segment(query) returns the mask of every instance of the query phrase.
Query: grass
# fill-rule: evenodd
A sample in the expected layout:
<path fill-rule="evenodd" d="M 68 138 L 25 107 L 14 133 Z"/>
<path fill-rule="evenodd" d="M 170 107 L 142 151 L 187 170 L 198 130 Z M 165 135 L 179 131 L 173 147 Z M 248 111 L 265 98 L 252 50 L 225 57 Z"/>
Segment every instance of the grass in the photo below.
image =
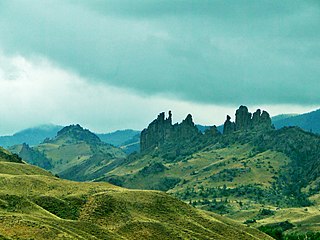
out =
<path fill-rule="evenodd" d="M 192 204 L 203 209 L 208 209 L 201 201 L 205 200 L 211 202 L 215 200 L 218 203 L 225 201 L 226 197 L 208 195 L 207 197 L 200 194 L 205 190 L 212 188 L 221 188 L 231 189 L 254 184 L 263 190 L 268 190 L 276 179 L 281 169 L 286 167 L 291 161 L 287 156 L 280 152 L 270 150 L 264 151 L 257 151 L 254 147 L 249 144 L 236 144 L 222 148 L 216 148 L 215 145 L 209 146 L 177 162 L 165 163 L 166 170 L 146 176 L 140 174 L 142 169 L 152 163 L 165 161 L 157 156 L 145 155 L 137 160 L 121 166 L 113 170 L 110 175 L 117 176 L 121 176 L 123 181 L 123 186 L 131 188 L 150 189 L 164 177 L 171 177 L 180 178 L 181 180 L 178 184 L 167 192 L 181 199 L 188 203 L 200 202 L 199 204 Z M 257 201 L 244 194 L 235 196 L 228 196 L 226 206 L 229 208 L 223 214 L 243 224 L 246 221 L 255 219 L 257 222 L 249 225 L 256 227 L 264 225 L 288 221 L 294 224 L 294 228 L 286 231 L 286 233 L 295 232 L 320 231 L 319 219 L 320 213 L 319 205 L 320 203 L 320 194 L 313 195 L 310 199 L 315 206 L 299 208 L 278 208 L 278 206 L 267 201 Z M 275 212 L 271 215 L 261 215 L 261 209 L 269 209 Z M 223 176 L 231 173 L 235 175 L 229 178 Z M 190 189 L 192 194 L 186 195 Z"/>
<path fill-rule="evenodd" d="M 256 230 L 211 213 L 210 214 L 192 207 L 162 192 L 141 190 L 130 190 L 114 186 L 107 183 L 83 182 L 82 183 L 59 179 L 39 168 L 25 164 L 18 164 L 1 162 L 0 175 L 0 239 L 141 239 L 269 239 L 266 235 Z"/>

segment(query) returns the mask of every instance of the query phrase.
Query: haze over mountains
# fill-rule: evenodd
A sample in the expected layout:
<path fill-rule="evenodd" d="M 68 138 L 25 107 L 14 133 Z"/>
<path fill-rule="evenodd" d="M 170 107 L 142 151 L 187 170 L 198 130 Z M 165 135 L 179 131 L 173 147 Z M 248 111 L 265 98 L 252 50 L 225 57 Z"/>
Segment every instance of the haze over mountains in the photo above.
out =
<path fill-rule="evenodd" d="M 63 126 L 48 124 L 22 130 L 12 135 L 4 136 L 0 136 L 0 146 L 5 147 L 10 147 L 14 145 L 25 143 L 31 146 L 39 144 L 46 138 L 54 138 L 59 130 L 63 129 Z M 277 129 L 286 126 L 297 126 L 307 131 L 311 131 L 315 133 L 320 133 L 320 109 L 314 111 L 302 114 L 285 114 L 279 115 L 272 117 L 272 122 Z M 103 133 L 97 134 L 101 140 L 105 142 L 113 145 L 117 147 L 125 146 L 139 142 L 140 135 L 140 131 L 129 129 L 125 130 L 119 130 L 114 132 L 108 133 Z M 211 126 L 204 126 L 199 124 L 195 124 L 202 133 Z M 216 126 L 221 133 L 223 130 L 223 125 L 219 125 L 221 126 Z M 128 153 L 139 150 L 136 146 Z"/>

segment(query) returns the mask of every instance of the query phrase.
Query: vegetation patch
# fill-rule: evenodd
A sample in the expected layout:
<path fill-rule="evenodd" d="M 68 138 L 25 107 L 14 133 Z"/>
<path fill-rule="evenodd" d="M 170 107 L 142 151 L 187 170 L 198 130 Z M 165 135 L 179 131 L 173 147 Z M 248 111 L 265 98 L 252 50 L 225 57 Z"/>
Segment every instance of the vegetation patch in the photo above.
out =
<path fill-rule="evenodd" d="M 286 239 L 284 235 L 284 232 L 288 230 L 293 228 L 294 226 L 293 224 L 287 221 L 282 222 L 276 223 L 264 225 L 259 227 L 258 229 L 266 233 L 272 237 L 278 240 L 281 240 Z"/>
<path fill-rule="evenodd" d="M 86 203 L 86 199 L 85 198 L 75 197 L 70 197 L 62 199 L 60 199 L 55 197 L 47 196 L 42 196 L 34 199 L 35 203 L 43 208 L 48 211 L 61 218 L 66 219 L 76 220 L 79 217 L 81 208 Z"/>

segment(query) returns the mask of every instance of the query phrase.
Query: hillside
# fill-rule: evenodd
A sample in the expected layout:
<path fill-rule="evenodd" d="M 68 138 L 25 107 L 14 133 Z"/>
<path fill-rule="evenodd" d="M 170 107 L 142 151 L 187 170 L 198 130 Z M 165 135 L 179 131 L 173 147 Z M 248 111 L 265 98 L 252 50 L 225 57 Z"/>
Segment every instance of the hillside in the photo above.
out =
<path fill-rule="evenodd" d="M 273 129 L 271 119 L 267 112 L 258 110 L 252 114 L 242 105 L 236 112 L 235 122 L 231 122 L 231 117 L 227 115 L 222 134 L 214 126 L 203 133 L 199 132 L 190 115 L 180 124 L 171 125 L 171 113 L 166 119 L 162 113 L 141 133 L 141 153 L 130 155 L 126 161 L 96 181 L 107 181 L 120 186 L 138 189 L 154 189 L 168 192 L 178 198 L 199 208 L 230 216 L 242 222 L 254 222 L 256 226 L 266 223 L 263 219 L 274 217 L 274 222 L 280 219 L 275 217 L 286 215 L 287 219 L 282 218 L 283 222 L 289 219 L 290 214 L 283 214 L 283 212 L 299 209 L 307 216 L 314 218 L 320 217 L 319 211 L 306 212 L 302 209 L 306 207 L 312 208 L 317 206 L 313 199 L 319 191 L 320 173 L 320 136 L 307 132 L 295 127 L 288 127 L 277 130 Z M 302 229 L 301 224 L 294 225 L 294 229 L 299 232 L 304 229 L 320 231 L 319 225 L 314 221 Z M 298 222 L 297 218 L 292 215 L 291 222 Z"/>
<path fill-rule="evenodd" d="M 97 134 L 97 135 L 101 140 L 105 142 L 113 145 L 119 147 L 123 145 L 125 145 L 133 139 L 138 135 L 140 135 L 140 131 L 132 130 L 133 129 L 129 129 L 125 130 L 118 130 L 114 132 L 102 134 Z"/>
<path fill-rule="evenodd" d="M 21 157 L 29 163 L 42 167 L 61 177 L 66 179 L 82 181 L 86 180 L 90 180 L 102 175 L 101 172 L 105 172 L 111 170 L 125 159 L 126 155 L 121 149 L 112 146 L 101 141 L 98 136 L 97 136 L 88 130 L 84 129 L 79 125 L 70 125 L 60 130 L 55 138 L 46 140 L 42 143 L 34 147 L 30 147 L 24 144 L 22 147 L 17 146 L 10 148 L 12 151 L 16 151 Z"/>
<path fill-rule="evenodd" d="M 40 168 L 13 160 L 15 156 L 1 149 L 0 151 L 0 239 L 7 239 L 231 239 L 271 239 L 266 235 L 252 228 L 246 227 L 223 217 L 201 211 L 163 193 L 154 191 L 130 190 L 114 186 L 107 183 L 81 183 L 58 179 Z M 12 156 L 12 160 L 8 160 L 8 156 Z"/>
<path fill-rule="evenodd" d="M 7 147 L 11 147 L 11 146 L 25 143 L 31 146 L 39 144 L 45 139 L 47 138 L 51 138 L 55 137 L 57 132 L 64 127 L 61 126 L 48 124 L 46 125 L 42 125 L 35 127 L 26 129 L 18 132 L 10 136 L 0 136 L 0 146 L 7 148 Z"/>
<path fill-rule="evenodd" d="M 305 130 L 305 131 L 309 131 L 315 133 L 320 133 L 320 109 L 307 113 L 299 115 L 291 116 L 277 120 L 273 121 L 274 126 L 278 129 L 283 127 L 286 126 L 297 126 Z"/>

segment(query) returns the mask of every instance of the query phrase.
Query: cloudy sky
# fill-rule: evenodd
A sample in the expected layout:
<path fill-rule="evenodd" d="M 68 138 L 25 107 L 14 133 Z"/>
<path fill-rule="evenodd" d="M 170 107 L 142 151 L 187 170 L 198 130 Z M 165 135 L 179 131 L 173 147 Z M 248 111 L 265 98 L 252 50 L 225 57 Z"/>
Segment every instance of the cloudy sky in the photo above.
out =
<path fill-rule="evenodd" d="M 0 134 L 9 134 L 26 127 L 47 123 L 62 124 L 78 123 L 96 132 L 105 132 L 127 128 L 142 129 L 160 112 L 172 109 L 175 121 L 179 121 L 191 112 L 195 121 L 202 124 L 221 124 L 227 114 L 233 115 L 235 108 L 242 104 L 248 105 L 251 112 L 260 107 L 275 115 L 281 113 L 300 113 L 320 108 L 320 4 L 319 0 L 254 0 L 201 0 L 45 0 L 0 0 L 0 106 L 2 110 L 0 120 Z"/>

